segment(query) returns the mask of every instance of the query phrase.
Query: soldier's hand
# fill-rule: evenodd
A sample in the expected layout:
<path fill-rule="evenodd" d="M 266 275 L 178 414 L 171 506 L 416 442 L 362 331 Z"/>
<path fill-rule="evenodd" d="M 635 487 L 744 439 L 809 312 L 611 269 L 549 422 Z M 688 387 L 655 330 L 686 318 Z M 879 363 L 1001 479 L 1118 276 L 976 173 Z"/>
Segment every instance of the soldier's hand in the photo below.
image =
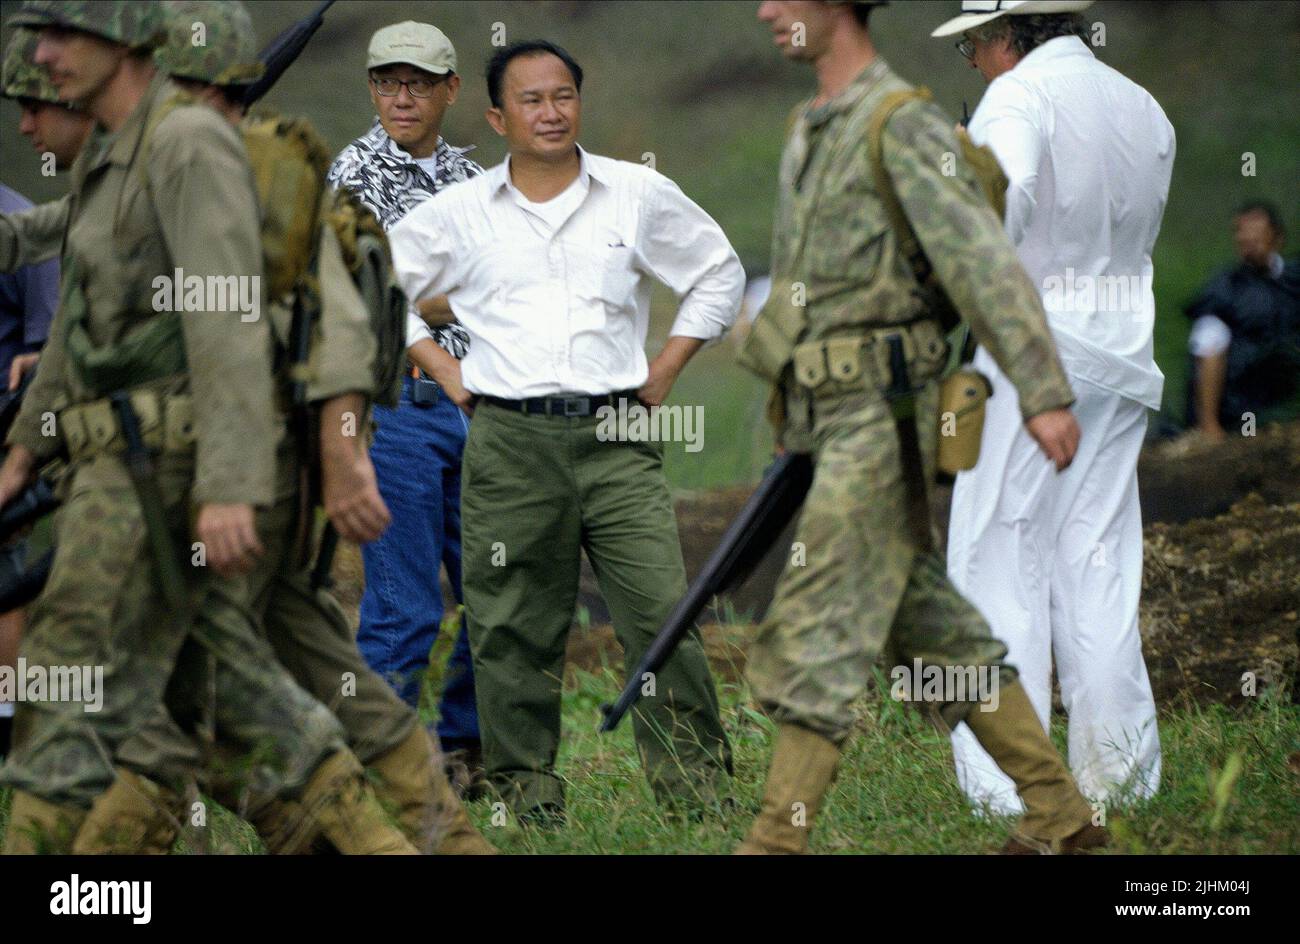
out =
<path fill-rule="evenodd" d="M 20 444 L 14 444 L 10 449 L 0 470 L 0 507 L 5 506 L 22 492 L 34 478 L 35 468 L 35 457 L 28 448 Z"/>
<path fill-rule="evenodd" d="M 1068 409 L 1060 408 L 1041 413 L 1026 421 L 1026 427 L 1043 452 L 1056 466 L 1059 473 L 1070 465 L 1077 451 L 1081 434 L 1077 421 L 1074 416 Z"/>
<path fill-rule="evenodd" d="M 325 512 L 342 539 L 358 543 L 367 543 L 378 538 L 390 522 L 391 516 L 378 490 L 373 466 L 367 453 L 359 453 L 346 462 L 337 457 L 322 457 L 322 493 Z"/>
<path fill-rule="evenodd" d="M 220 504 L 208 503 L 200 508 L 196 526 L 197 536 L 206 549 L 207 562 L 222 576 L 229 577 L 249 572 L 264 551 L 256 532 L 253 507 L 248 504 Z"/>
<path fill-rule="evenodd" d="M 26 374 L 35 369 L 40 357 L 39 351 L 15 356 L 12 360 L 8 380 L 8 390 L 12 391 L 18 388 Z"/>

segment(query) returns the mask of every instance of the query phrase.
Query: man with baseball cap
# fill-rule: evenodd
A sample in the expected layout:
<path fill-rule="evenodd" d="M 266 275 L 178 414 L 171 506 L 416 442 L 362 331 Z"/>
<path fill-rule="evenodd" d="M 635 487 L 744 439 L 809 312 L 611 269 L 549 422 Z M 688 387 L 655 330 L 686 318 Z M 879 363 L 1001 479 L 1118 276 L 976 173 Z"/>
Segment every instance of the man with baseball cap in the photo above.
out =
<path fill-rule="evenodd" d="M 439 572 L 444 563 L 456 598 L 461 600 L 460 467 L 467 431 L 468 395 L 461 384 L 458 360 L 468 349 L 469 337 L 458 324 L 429 324 L 413 311 L 409 316 L 407 338 L 410 366 L 397 407 L 375 406 L 376 431 L 371 453 L 381 494 L 393 521 L 380 538 L 363 547 L 365 582 L 357 641 L 369 665 L 387 678 L 411 705 L 418 703 L 421 682 L 444 612 Z M 367 58 L 370 93 L 378 117 L 369 131 L 342 151 L 329 172 L 329 183 L 353 192 L 388 229 L 437 191 L 480 174 L 482 169 L 440 136 L 445 111 L 456 101 L 460 85 L 455 50 L 447 36 L 433 25 L 408 21 L 378 29 L 370 41 Z M 462 625 L 448 665 L 437 733 L 463 788 L 478 778 L 481 754 L 476 697 L 467 633 Z M 444 304 L 424 304 L 424 310 L 448 312 Z"/>
<path fill-rule="evenodd" d="M 1076 401 L 1072 408 L 1083 433 L 1075 461 L 1059 474 L 1034 453 L 1034 444 L 1019 423 L 1017 392 L 986 350 L 977 351 L 975 363 L 993 382 L 978 466 L 958 476 L 951 509 L 947 573 L 1002 638 L 1044 727 L 1049 720 L 1053 660 L 1069 720 L 1069 762 L 1081 790 L 1096 802 L 1148 797 L 1159 785 L 1160 753 L 1154 701 L 1137 626 L 1143 550 L 1136 468 L 1150 409 L 1159 409 L 1164 379 L 1153 358 L 1152 252 L 1168 194 L 1175 146 L 1173 129 L 1153 96 L 1094 56 L 1080 12 L 1091 0 L 991 3 L 966 1 L 959 16 L 935 30 L 934 36 L 963 35 L 958 47 L 990 83 L 968 127 L 972 140 L 992 148 L 1008 179 L 1005 228 L 1039 293 Z M 969 798 L 1000 814 L 1015 814 L 1021 807 L 1009 781 L 964 728 L 952 735 L 959 779 Z"/>

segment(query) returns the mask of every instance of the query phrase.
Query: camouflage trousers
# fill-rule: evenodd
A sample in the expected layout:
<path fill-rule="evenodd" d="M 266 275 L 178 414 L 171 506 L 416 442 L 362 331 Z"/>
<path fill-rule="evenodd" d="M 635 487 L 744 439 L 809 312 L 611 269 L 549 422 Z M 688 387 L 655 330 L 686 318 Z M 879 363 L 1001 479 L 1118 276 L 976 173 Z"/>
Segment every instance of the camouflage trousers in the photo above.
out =
<path fill-rule="evenodd" d="M 341 723 L 348 746 L 363 764 L 369 764 L 403 741 L 418 722 L 416 714 L 364 660 L 357 648 L 350 619 L 335 598 L 326 591 L 310 588 L 310 564 L 297 561 L 294 542 L 298 497 L 297 461 L 293 448 L 285 446 L 277 458 L 277 503 L 258 518 L 258 531 L 266 552 L 248 579 L 255 616 L 277 659 L 307 692 L 330 709 Z M 177 789 L 189 779 L 210 775 L 212 792 L 229 805 L 257 804 L 258 797 L 243 797 L 242 759 L 235 755 L 223 729 L 216 732 L 221 747 L 213 757 L 205 758 L 194 738 L 182 731 L 166 711 L 161 710 L 119 750 L 118 762 L 138 773 Z M 216 699 L 225 697 L 218 686 Z"/>
<path fill-rule="evenodd" d="M 33 607 L 21 654 L 29 667 L 85 667 L 103 674 L 98 711 L 82 700 L 26 700 L 16 707 L 14 751 L 0 775 L 1 781 L 52 802 L 85 808 L 114 781 L 114 754 L 166 704 L 177 718 L 192 717 L 195 694 L 187 689 L 214 664 L 216 725 L 249 761 L 250 778 L 263 791 L 294 796 L 325 757 L 344 746 L 341 726 L 325 707 L 294 682 L 256 626 L 250 606 L 253 596 L 248 578 L 224 579 L 186 555 L 183 566 L 195 617 L 186 625 L 171 613 L 161 593 L 136 492 L 121 458 L 103 453 L 76 467 L 55 524 L 57 550 L 48 585 Z M 157 481 L 179 550 L 190 554 L 189 492 L 194 474 L 193 456 L 166 453 L 157 460 Z"/>
<path fill-rule="evenodd" d="M 950 583 L 941 553 L 919 552 L 909 519 L 899 440 L 889 405 L 877 392 L 860 390 L 821 397 L 813 402 L 814 479 L 799 521 L 791 560 L 781 578 L 771 608 L 751 648 L 747 674 L 756 698 L 778 723 L 796 723 L 841 744 L 853 724 L 852 703 L 864 693 L 877 660 L 910 669 L 919 658 L 921 666 L 987 667 L 1001 685 L 1015 681 L 1015 670 L 1003 663 L 1007 647 L 991 636 L 987 623 Z M 937 441 L 937 385 L 931 382 L 917 397 L 917 420 L 926 481 L 932 481 Z M 956 725 L 975 704 L 974 700 L 933 704 L 944 724 Z"/>

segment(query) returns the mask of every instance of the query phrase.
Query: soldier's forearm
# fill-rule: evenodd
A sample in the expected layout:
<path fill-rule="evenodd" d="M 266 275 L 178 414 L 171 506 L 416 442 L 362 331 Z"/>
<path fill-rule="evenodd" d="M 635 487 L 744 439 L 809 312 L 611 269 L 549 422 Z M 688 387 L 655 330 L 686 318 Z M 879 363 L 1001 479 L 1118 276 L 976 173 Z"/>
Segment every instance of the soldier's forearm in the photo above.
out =
<path fill-rule="evenodd" d="M 361 449 L 362 438 L 360 432 L 366 408 L 365 397 L 360 393 L 348 393 L 326 400 L 321 407 L 320 442 L 322 462 L 351 461 Z"/>

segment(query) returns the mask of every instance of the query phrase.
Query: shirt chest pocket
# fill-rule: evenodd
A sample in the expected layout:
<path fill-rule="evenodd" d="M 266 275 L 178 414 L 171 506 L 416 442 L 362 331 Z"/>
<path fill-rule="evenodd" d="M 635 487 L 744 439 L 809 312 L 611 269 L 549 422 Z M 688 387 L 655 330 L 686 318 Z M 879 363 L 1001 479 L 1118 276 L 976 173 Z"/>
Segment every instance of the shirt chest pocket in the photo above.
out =
<path fill-rule="evenodd" d="M 805 251 L 805 267 L 815 279 L 836 282 L 869 283 L 879 276 L 885 241 L 889 232 L 889 220 L 882 203 L 869 182 L 868 172 L 864 169 L 835 181 L 829 181 L 816 205 Z"/>
<path fill-rule="evenodd" d="M 570 257 L 578 256 L 576 268 L 578 275 L 576 287 L 578 295 L 592 302 L 603 302 L 610 311 L 627 309 L 633 307 L 635 290 L 641 274 L 635 267 L 635 251 L 617 237 L 600 238 L 592 247 L 569 247 Z"/>

